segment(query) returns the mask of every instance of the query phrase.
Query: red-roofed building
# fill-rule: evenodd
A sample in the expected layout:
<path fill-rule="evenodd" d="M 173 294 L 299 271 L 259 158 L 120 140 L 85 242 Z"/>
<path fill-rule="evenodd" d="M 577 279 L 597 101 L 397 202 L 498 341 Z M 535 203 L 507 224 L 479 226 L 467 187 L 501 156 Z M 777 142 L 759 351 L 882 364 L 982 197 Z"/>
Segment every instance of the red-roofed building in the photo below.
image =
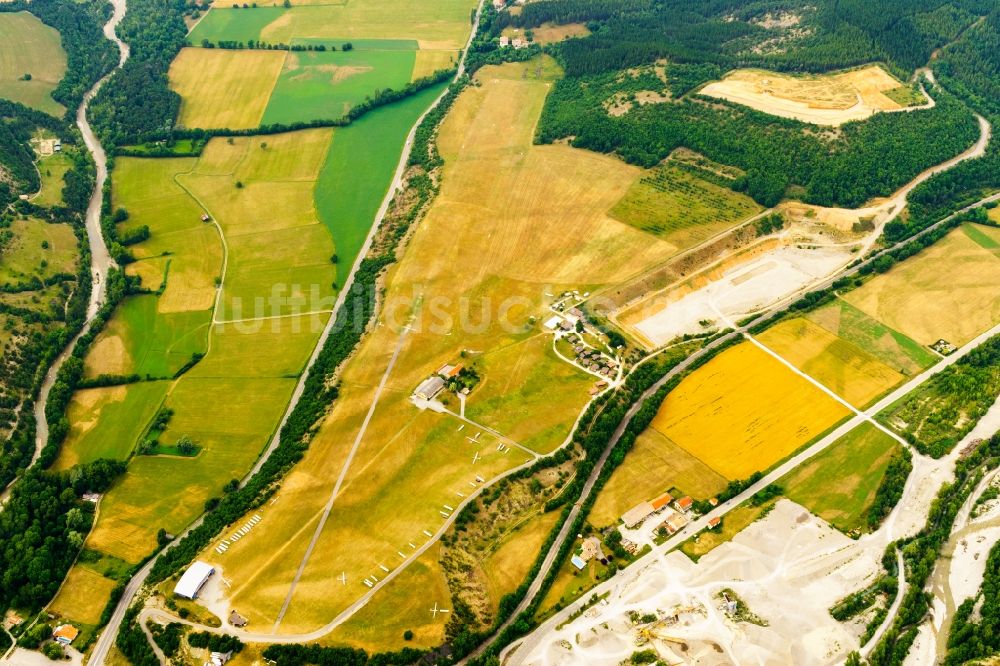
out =
<path fill-rule="evenodd" d="M 668 505 L 674 499 L 669 493 L 665 493 L 650 502 L 654 510 L 658 511 Z"/>
<path fill-rule="evenodd" d="M 715 518 L 710 519 L 708 523 L 708 528 L 713 529 L 717 527 L 721 524 L 721 518 L 717 517 L 713 517 Z"/>
<path fill-rule="evenodd" d="M 680 511 L 685 512 L 689 511 L 693 505 L 693 501 L 690 496 L 686 496 L 679 499 L 674 503 L 676 508 Z"/>

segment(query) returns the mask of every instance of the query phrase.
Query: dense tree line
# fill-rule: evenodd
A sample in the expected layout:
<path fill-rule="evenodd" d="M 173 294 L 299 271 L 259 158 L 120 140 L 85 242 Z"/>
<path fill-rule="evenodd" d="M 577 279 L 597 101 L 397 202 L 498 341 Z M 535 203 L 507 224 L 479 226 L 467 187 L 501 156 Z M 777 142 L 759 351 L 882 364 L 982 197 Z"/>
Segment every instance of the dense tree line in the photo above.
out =
<path fill-rule="evenodd" d="M 907 396 L 892 408 L 890 419 L 900 419 L 907 424 L 902 436 L 924 454 L 940 457 L 947 453 L 978 423 L 1000 394 L 1000 335 L 991 338 L 948 367 L 935 375 L 917 390 Z"/>
<path fill-rule="evenodd" d="M 985 472 L 1000 464 L 1000 433 L 985 441 L 971 453 L 957 462 L 954 482 L 944 485 L 931 505 L 924 527 L 916 535 L 901 543 L 906 570 L 907 589 L 893 623 L 870 654 L 868 662 L 873 666 L 900 666 L 904 661 L 922 623 L 930 608 L 930 595 L 925 592 L 924 587 L 950 534 L 958 511 L 975 488 Z"/>
<path fill-rule="evenodd" d="M 119 27 L 119 36 L 130 45 L 131 53 L 130 58 L 121 69 L 115 72 L 89 106 L 89 117 L 92 125 L 104 144 L 109 146 L 140 142 L 148 135 L 163 134 L 173 127 L 180 106 L 180 96 L 169 88 L 167 73 L 172 60 L 185 43 L 187 30 L 183 17 L 187 9 L 185 0 L 130 0 L 127 12 Z"/>
<path fill-rule="evenodd" d="M 908 450 L 901 450 L 892 457 L 881 480 L 874 499 L 867 513 L 866 520 L 868 528 L 873 531 L 877 529 L 897 504 L 903 495 L 906 482 L 912 469 L 912 456 Z"/>
<path fill-rule="evenodd" d="M 0 607 L 14 607 L 36 611 L 51 599 L 72 564 L 93 520 L 94 504 L 79 501 L 79 495 L 85 492 L 104 492 L 124 469 L 124 462 L 99 460 L 61 473 L 43 472 L 35 468 L 27 473 L 12 490 L 8 501 L 0 515 Z"/>
<path fill-rule="evenodd" d="M 741 168 L 747 173 L 733 185 L 767 207 L 776 204 L 793 185 L 804 189 L 804 199 L 812 204 L 856 207 L 874 196 L 886 196 L 924 170 L 961 152 L 976 140 L 979 130 L 973 117 L 954 97 L 941 93 L 936 108 L 909 113 L 878 114 L 866 120 L 846 124 L 833 136 L 814 132 L 805 123 L 764 114 L 742 106 L 685 98 L 675 103 L 642 105 L 617 118 L 608 114 L 603 105 L 617 80 L 612 74 L 599 77 L 566 78 L 557 82 L 546 100 L 536 137 L 542 144 L 573 136 L 572 145 L 601 152 L 616 152 L 625 160 L 648 168 L 656 164 L 681 145 L 701 153 L 712 160 Z"/>
<path fill-rule="evenodd" d="M 991 8 L 988 0 L 793 0 L 783 2 L 726 0 L 629 0 L 623 3 L 606 0 L 553 0 L 543 3 L 528 3 L 517 16 L 504 12 L 497 18 L 498 27 L 534 28 L 544 23 L 586 23 L 592 34 L 584 39 L 569 40 L 554 50 L 570 76 L 595 74 L 649 63 L 661 57 L 677 62 L 713 62 L 727 67 L 762 66 L 786 70 L 825 71 L 877 60 L 886 60 L 903 72 L 925 64 L 933 51 L 957 36 L 968 25 Z M 797 26 L 765 26 L 761 18 L 786 12 L 797 17 Z"/>
<path fill-rule="evenodd" d="M 0 3 L 0 11 L 29 11 L 44 23 L 56 29 L 60 33 L 62 46 L 67 55 L 67 69 L 63 78 L 52 93 L 53 98 L 67 108 L 67 121 L 72 119 L 85 94 L 101 76 L 110 71 L 117 59 L 117 53 L 112 43 L 103 36 L 102 27 L 108 17 L 110 6 L 103 0 L 83 0 L 79 2 L 67 2 L 63 0 L 16 0 L 10 3 Z"/>
<path fill-rule="evenodd" d="M 1000 650 L 1000 543 L 993 546 L 987 560 L 983 580 L 977 595 L 964 601 L 955 612 L 947 644 L 948 649 L 944 662 L 945 666 L 956 666 L 997 654 Z M 978 603 L 978 618 L 973 618 L 973 611 Z"/>

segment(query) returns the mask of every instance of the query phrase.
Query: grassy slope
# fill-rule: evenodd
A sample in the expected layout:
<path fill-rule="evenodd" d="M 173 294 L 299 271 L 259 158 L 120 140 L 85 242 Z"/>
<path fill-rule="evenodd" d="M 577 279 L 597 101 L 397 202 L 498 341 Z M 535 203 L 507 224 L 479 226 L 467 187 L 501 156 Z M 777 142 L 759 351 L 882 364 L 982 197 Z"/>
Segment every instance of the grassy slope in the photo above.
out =
<path fill-rule="evenodd" d="M 28 12 L 0 13 L 0 96 L 60 117 L 66 109 L 52 99 L 51 94 L 66 71 L 66 55 L 61 46 L 59 33 Z M 26 74 L 31 74 L 31 81 L 19 80 Z"/>

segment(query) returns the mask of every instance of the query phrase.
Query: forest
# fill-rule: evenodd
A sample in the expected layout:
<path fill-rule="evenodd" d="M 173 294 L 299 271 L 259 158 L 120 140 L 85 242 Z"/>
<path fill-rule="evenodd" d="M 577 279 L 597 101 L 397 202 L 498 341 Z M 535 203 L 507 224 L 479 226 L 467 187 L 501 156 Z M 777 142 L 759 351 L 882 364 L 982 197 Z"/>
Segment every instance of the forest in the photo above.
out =
<path fill-rule="evenodd" d="M 817 2 L 806 0 L 740 2 L 736 0 L 556 0 L 543 3 L 528 3 L 517 17 L 506 13 L 499 18 L 500 24 L 529 29 L 547 23 L 586 22 L 592 34 L 587 38 L 565 41 L 556 51 L 569 77 L 617 70 L 666 58 L 673 62 L 713 62 L 727 67 L 757 66 L 790 71 L 827 71 L 882 59 L 898 70 L 908 72 L 927 63 L 933 51 L 954 39 L 967 26 L 993 8 L 988 0 L 828 0 Z M 769 24 L 763 19 L 783 15 L 795 19 L 787 26 Z"/>
<path fill-rule="evenodd" d="M 979 130 L 971 113 L 953 97 L 941 91 L 935 108 L 912 113 L 878 114 L 866 120 L 846 123 L 836 135 L 823 134 L 803 123 L 758 112 L 743 106 L 687 97 L 674 103 L 642 105 L 617 118 L 607 113 L 603 105 L 613 91 L 633 85 L 629 76 L 620 83 L 613 74 L 594 77 L 565 78 L 557 82 L 547 99 L 538 128 L 537 141 L 547 143 L 573 136 L 572 145 L 600 152 L 615 152 L 627 162 L 650 168 L 680 146 L 698 151 L 713 161 L 742 168 L 747 174 L 733 185 L 768 208 L 789 194 L 791 186 L 799 186 L 803 200 L 817 205 L 855 207 L 876 196 L 886 196 L 924 170 L 961 152 L 975 142 Z"/>
<path fill-rule="evenodd" d="M 169 88 L 167 73 L 171 62 L 186 40 L 187 29 L 183 17 L 188 8 L 184 0 L 130 0 L 127 12 L 118 29 L 119 36 L 132 48 L 130 58 L 101 89 L 89 107 L 89 119 L 95 131 L 106 146 L 138 143 L 147 135 L 167 132 L 173 127 L 180 105 L 180 96 Z"/>
<path fill-rule="evenodd" d="M 93 504 L 80 501 L 79 496 L 86 492 L 103 492 L 126 467 L 121 461 L 99 460 L 70 472 L 54 473 L 30 470 L 12 490 L 8 502 L 0 515 L 0 607 L 15 607 L 25 609 L 38 609 L 52 598 L 75 558 L 92 523 L 95 508 Z"/>

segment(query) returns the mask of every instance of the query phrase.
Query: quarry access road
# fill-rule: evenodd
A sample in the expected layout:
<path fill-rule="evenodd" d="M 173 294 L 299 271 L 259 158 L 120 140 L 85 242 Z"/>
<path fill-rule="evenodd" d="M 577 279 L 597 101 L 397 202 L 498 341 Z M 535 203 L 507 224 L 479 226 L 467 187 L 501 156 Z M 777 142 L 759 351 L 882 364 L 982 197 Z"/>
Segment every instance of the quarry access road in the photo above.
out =
<path fill-rule="evenodd" d="M 610 591 L 641 573 L 644 561 L 651 555 L 668 553 L 707 527 L 710 520 L 723 517 L 729 512 L 771 484 L 776 482 L 796 468 L 824 450 L 845 435 L 918 387 L 932 377 L 956 362 L 996 335 L 1000 334 L 999 324 L 968 342 L 955 352 L 896 389 L 862 412 L 855 415 L 811 446 L 790 458 L 739 494 L 691 522 L 684 528 L 632 564 L 619 575 L 592 588 L 589 592 L 599 596 Z M 511 644 L 501 654 L 502 660 L 517 647 L 520 657 L 530 655 L 541 643 L 545 633 L 568 621 L 586 600 L 581 599 L 558 612 L 520 642 Z M 642 404 L 643 400 L 635 404 L 615 433 L 614 442 L 623 433 L 628 422 Z M 899 605 L 895 603 L 882 626 L 890 626 Z M 516 656 L 511 664 L 520 663 Z M 609 453 L 613 446 L 609 446 L 604 453 Z M 647 392 L 652 396 L 652 388 Z"/>

